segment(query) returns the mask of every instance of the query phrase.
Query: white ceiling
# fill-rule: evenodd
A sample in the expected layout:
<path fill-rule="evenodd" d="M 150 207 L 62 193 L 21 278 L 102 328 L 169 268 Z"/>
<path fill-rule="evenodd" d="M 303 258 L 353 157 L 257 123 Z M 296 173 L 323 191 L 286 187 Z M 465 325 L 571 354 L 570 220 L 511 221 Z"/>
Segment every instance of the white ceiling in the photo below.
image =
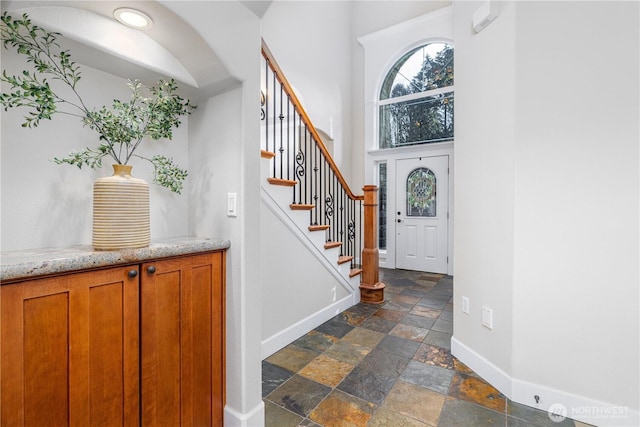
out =
<path fill-rule="evenodd" d="M 33 23 L 48 30 L 62 33 L 64 37 L 64 48 L 70 50 L 74 61 L 125 78 L 135 78 L 150 84 L 161 78 L 172 78 L 179 82 L 182 93 L 194 100 L 202 99 L 236 86 L 239 82 L 230 75 L 221 61 L 206 43 L 192 27 L 165 7 L 155 1 L 89 0 L 74 0 L 70 1 L 50 0 L 28 1 L 2 0 L 2 10 L 16 16 L 27 13 Z M 129 7 L 141 10 L 153 19 L 153 27 L 145 30 L 135 30 L 121 24 L 113 18 L 113 11 L 121 7 Z M 253 13 L 265 13 L 260 9 L 271 2 L 259 2 L 250 6 L 259 7 Z"/>

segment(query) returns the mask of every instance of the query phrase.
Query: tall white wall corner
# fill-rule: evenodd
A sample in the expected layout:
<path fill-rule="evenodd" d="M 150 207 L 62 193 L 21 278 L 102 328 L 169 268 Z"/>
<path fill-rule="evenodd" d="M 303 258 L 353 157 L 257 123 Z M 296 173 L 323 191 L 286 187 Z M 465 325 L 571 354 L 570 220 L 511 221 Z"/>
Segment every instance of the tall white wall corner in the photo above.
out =
<path fill-rule="evenodd" d="M 487 0 L 479 7 L 473 15 L 472 25 L 475 32 L 478 33 L 488 26 L 490 24 L 498 17 L 499 11 L 499 3 L 494 0 Z"/>
<path fill-rule="evenodd" d="M 260 400 L 260 403 L 250 411 L 247 413 L 240 413 L 226 405 L 224 411 L 224 427 L 264 427 L 265 423 L 265 413 L 264 402 Z"/>

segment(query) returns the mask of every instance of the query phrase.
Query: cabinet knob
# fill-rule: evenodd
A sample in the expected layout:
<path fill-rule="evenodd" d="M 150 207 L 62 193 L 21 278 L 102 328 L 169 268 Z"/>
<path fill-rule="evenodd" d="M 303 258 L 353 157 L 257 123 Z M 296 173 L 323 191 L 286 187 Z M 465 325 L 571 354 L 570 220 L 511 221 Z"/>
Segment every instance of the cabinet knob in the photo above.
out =
<path fill-rule="evenodd" d="M 156 267 L 154 266 L 150 266 L 147 268 L 147 272 L 150 274 L 154 274 L 156 271 Z"/>
<path fill-rule="evenodd" d="M 138 273 L 137 269 L 133 269 L 128 272 L 128 277 L 133 278 L 135 278 L 138 274 Z"/>

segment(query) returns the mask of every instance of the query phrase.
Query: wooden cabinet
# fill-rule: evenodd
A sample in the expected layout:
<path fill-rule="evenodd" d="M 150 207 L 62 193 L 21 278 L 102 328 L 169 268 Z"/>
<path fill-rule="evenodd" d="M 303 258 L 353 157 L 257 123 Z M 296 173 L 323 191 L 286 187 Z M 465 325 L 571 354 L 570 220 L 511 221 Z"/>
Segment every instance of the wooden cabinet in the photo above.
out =
<path fill-rule="evenodd" d="M 61 426 L 114 425 L 113 420 L 120 420 L 119 425 L 137 425 L 139 394 L 138 370 L 139 362 L 139 292 L 137 266 L 128 266 L 42 279 L 1 286 L 1 426 Z M 129 275 L 132 268 L 136 275 Z"/>
<path fill-rule="evenodd" d="M 224 301 L 223 272 L 223 252 L 186 258 L 165 260 L 142 265 L 141 298 L 142 425 L 147 426 L 222 426 L 224 394 L 224 310 L 219 301 Z"/>
<path fill-rule="evenodd" d="M 127 266 L 87 271 L 2 285 L 0 315 L 1 322 L 0 373 L 0 420 L 2 426 L 170 426 L 221 426 L 224 401 L 224 250 Z"/>

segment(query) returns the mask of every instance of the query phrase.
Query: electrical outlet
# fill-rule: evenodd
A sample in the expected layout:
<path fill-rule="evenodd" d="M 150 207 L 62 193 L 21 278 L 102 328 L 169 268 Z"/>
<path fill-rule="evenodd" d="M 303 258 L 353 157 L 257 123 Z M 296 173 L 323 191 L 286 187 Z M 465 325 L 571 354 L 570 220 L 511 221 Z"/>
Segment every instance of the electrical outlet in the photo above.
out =
<path fill-rule="evenodd" d="M 482 325 L 488 328 L 489 329 L 493 329 L 493 316 L 492 309 L 489 308 L 483 305 L 482 310 Z"/>
<path fill-rule="evenodd" d="M 463 296 L 461 300 L 462 300 L 462 312 L 466 314 L 469 314 L 470 312 L 470 302 L 468 297 Z"/>

